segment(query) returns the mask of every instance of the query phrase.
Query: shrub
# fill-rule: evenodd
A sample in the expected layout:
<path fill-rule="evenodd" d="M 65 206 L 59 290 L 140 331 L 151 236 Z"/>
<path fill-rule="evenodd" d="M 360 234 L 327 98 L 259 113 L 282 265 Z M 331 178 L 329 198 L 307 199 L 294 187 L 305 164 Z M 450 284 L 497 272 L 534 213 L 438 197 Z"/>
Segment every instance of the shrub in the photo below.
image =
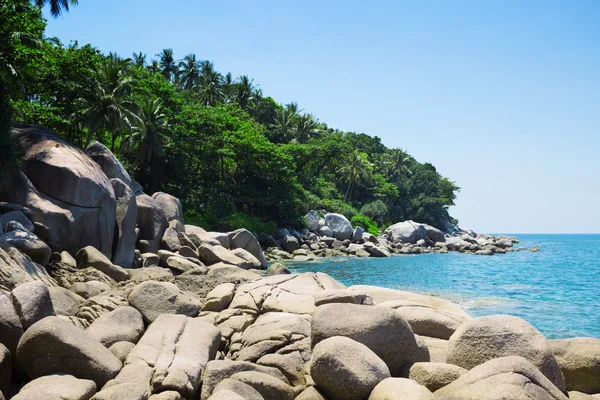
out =
<path fill-rule="evenodd" d="M 359 214 L 357 209 L 341 200 L 335 199 L 324 199 L 320 201 L 322 205 L 328 212 L 343 214 L 346 218 L 350 219 L 355 215 Z"/>
<path fill-rule="evenodd" d="M 24 151 L 20 143 L 16 138 L 12 137 L 10 133 L 12 114 L 12 108 L 8 96 L 7 89 L 1 81 L 0 84 L 0 193 L 6 190 L 13 177 L 20 171 L 23 161 L 23 157 Z"/>
<path fill-rule="evenodd" d="M 209 206 L 200 211 L 194 210 L 186 210 L 184 217 L 185 223 L 201 227 L 208 231 L 218 231 L 227 232 L 242 228 L 245 228 L 252 232 L 258 233 L 265 233 L 270 234 L 276 231 L 277 228 L 274 222 L 264 222 L 257 217 L 246 214 L 238 211 L 234 211 L 220 217 L 213 207 Z"/>
<path fill-rule="evenodd" d="M 378 221 L 382 223 L 388 219 L 389 213 L 389 207 L 381 200 L 376 200 L 366 204 L 361 208 L 360 213 L 374 220 Z"/>
<path fill-rule="evenodd" d="M 364 228 L 368 232 L 374 235 L 379 235 L 380 231 L 376 222 L 372 220 L 368 216 L 359 214 L 352 217 L 350 222 L 355 226 L 360 226 Z"/>

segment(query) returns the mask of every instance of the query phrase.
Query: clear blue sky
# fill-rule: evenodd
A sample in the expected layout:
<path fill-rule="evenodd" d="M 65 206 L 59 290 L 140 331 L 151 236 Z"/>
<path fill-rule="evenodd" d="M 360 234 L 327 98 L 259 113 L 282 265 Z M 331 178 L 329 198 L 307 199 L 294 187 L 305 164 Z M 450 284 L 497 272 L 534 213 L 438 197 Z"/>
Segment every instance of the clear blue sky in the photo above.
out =
<path fill-rule="evenodd" d="M 193 51 L 199 58 L 212 60 L 220 72 L 251 75 L 267 95 L 282 103 L 294 101 L 332 127 L 379 136 L 388 147 L 404 147 L 421 162 L 432 162 L 440 172 L 463 187 L 451 212 L 463 226 L 481 232 L 546 233 L 600 233 L 600 0 L 412 1 L 196 1 L 80 0 L 80 5 L 56 20 L 49 19 L 47 35 L 59 37 L 64 43 L 77 39 L 80 44 L 91 43 L 104 52 L 114 51 L 125 57 L 138 50 L 152 56 L 164 48 L 173 48 L 178 59 Z"/>

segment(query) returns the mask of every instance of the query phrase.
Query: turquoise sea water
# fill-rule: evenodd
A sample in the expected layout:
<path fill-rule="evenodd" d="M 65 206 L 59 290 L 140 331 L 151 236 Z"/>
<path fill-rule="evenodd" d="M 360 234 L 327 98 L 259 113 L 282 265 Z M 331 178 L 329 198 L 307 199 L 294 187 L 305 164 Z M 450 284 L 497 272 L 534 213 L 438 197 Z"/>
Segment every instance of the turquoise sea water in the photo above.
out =
<path fill-rule="evenodd" d="M 492 256 L 477 256 L 452 252 L 447 254 L 399 255 L 384 259 L 341 258 L 321 259 L 317 262 L 288 264 L 294 272 L 315 271 L 325 272 L 346 285 L 367 284 L 443 296 L 456 302 L 473 316 L 500 314 L 510 314 L 523 318 L 532 324 L 549 338 L 563 338 L 581 336 L 600 337 L 600 235 L 517 235 L 520 240 L 519 246 L 538 246 L 542 252 L 536 253 L 524 251 Z"/>

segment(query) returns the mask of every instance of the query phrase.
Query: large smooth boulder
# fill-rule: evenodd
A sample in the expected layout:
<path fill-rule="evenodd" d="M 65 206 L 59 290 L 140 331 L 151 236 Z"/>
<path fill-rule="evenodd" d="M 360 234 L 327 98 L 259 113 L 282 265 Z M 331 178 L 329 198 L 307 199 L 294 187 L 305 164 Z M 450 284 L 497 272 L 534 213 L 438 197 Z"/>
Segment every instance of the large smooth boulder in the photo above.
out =
<path fill-rule="evenodd" d="M 415 244 L 417 241 L 427 239 L 434 243 L 439 242 L 445 242 L 445 235 L 438 229 L 426 224 L 415 222 L 411 220 L 397 223 L 387 228 L 384 232 L 389 238 L 392 243 L 406 243 Z"/>
<path fill-rule="evenodd" d="M 248 230 L 242 228 L 229 233 L 228 234 L 230 246 L 230 249 L 235 250 L 233 249 L 240 248 L 246 250 L 259 260 L 262 266 L 266 267 L 268 263 L 263 253 L 260 245 L 257 238 Z"/>
<path fill-rule="evenodd" d="M 451 383 L 467 372 L 467 370 L 452 364 L 433 362 L 424 363 L 420 362 L 412 365 L 408 377 L 433 392 Z"/>
<path fill-rule="evenodd" d="M 167 282 L 147 281 L 135 287 L 130 293 L 128 299 L 131 306 L 140 311 L 143 316 L 146 323 L 153 323 L 161 314 L 180 314 L 192 317 L 198 316 L 200 306 L 200 301 L 188 294 L 181 291 L 175 284 Z"/>
<path fill-rule="evenodd" d="M 118 179 L 120 180 L 133 190 L 133 182 L 128 173 L 111 151 L 105 146 L 99 142 L 95 141 L 86 148 L 85 153 L 98 164 L 106 176 L 110 179 Z"/>
<path fill-rule="evenodd" d="M 318 388 L 322 389 L 330 400 L 365 400 L 378 383 L 391 376 L 387 364 L 365 345 L 346 337 L 335 336 L 322 340 L 314 347 L 310 365 L 310 374 Z"/>
<path fill-rule="evenodd" d="M 208 362 L 215 358 L 221 338 L 219 330 L 210 324 L 201 320 L 180 315 L 172 315 L 164 314 L 157 318 L 148 328 L 143 336 L 127 357 L 124 368 L 114 380 L 109 382 L 95 398 L 102 399 L 122 399 L 148 398 L 153 395 L 168 391 L 175 391 L 182 397 L 186 399 L 194 399 L 200 385 L 202 372 Z M 128 397 L 116 397 L 120 393 L 126 393 Z"/>
<path fill-rule="evenodd" d="M 552 352 L 547 339 L 536 329 L 521 318 L 507 315 L 498 315 L 475 318 L 461 325 L 449 339 L 447 362 L 469 370 L 492 359 L 508 356 L 519 356 L 525 358 L 534 365 L 552 382 L 562 391 L 566 390 L 565 380 L 558 363 Z"/>
<path fill-rule="evenodd" d="M 281 246 L 286 252 L 291 253 L 296 250 L 300 248 L 300 245 L 297 238 L 291 235 L 285 235 L 281 240 L 280 244 Z"/>
<path fill-rule="evenodd" d="M 459 326 L 471 319 L 462 315 L 428 305 L 411 301 L 403 300 L 394 300 L 387 302 L 381 303 L 380 306 L 386 306 L 394 309 L 410 324 L 412 329 L 415 334 L 442 339 L 449 339 Z"/>
<path fill-rule="evenodd" d="M 41 376 L 61 373 L 70 374 L 78 378 L 93 380 L 100 388 L 109 380 L 116 376 L 121 368 L 121 363 L 110 351 L 84 331 L 57 317 L 47 317 L 31 326 L 22 336 L 17 349 L 17 364 L 32 380 Z"/>
<path fill-rule="evenodd" d="M 430 390 L 416 382 L 412 380 L 403 378 L 387 378 L 380 382 L 373 390 L 367 400 L 396 400 L 400 399 L 405 400 L 434 400 L 434 397 Z"/>
<path fill-rule="evenodd" d="M 333 336 L 344 336 L 362 343 L 377 354 L 388 366 L 392 376 L 402 376 L 408 373 L 407 369 L 411 364 L 421 361 L 429 361 L 429 358 L 424 356 L 409 325 L 400 315 L 390 308 L 364 305 L 335 303 L 318 306 L 313 316 L 312 331 L 312 347 L 316 346 L 319 342 Z"/>
<path fill-rule="evenodd" d="M 79 379 L 71 375 L 55 374 L 57 375 L 50 375 L 37 378 L 23 386 L 17 395 L 11 399 L 15 400 L 88 400 L 96 393 L 97 385 L 92 380 L 84 379 Z"/>
<path fill-rule="evenodd" d="M 600 339 L 596 338 L 590 338 L 581 337 L 577 338 L 563 339 L 549 341 L 551 349 L 563 373 L 566 383 L 566 387 L 568 391 L 576 391 L 591 394 L 600 394 Z"/>
<path fill-rule="evenodd" d="M 25 206 L 34 211 L 33 221 L 42 224 L 49 229 L 44 238 L 52 250 L 59 252 L 65 250 L 74 255 L 81 247 L 92 245 L 111 258 L 116 217 L 114 192 L 111 183 L 98 164 L 76 146 L 47 129 L 31 125 L 15 124 L 11 133 L 19 139 L 25 150 L 25 165 L 23 171 L 15 182 L 14 190 L 9 191 L 7 200 Z"/>
<path fill-rule="evenodd" d="M 13 357 L 16 357 L 16 351 L 18 343 L 23 333 L 23 327 L 15 309 L 9 297 L 0 292 L 0 343 L 7 347 Z"/>
<path fill-rule="evenodd" d="M 237 256 L 231 251 L 222 246 L 214 246 L 202 244 L 198 249 L 198 253 L 202 262 L 209 266 L 215 264 L 220 263 L 231 264 L 229 265 L 239 266 L 243 268 L 249 269 L 253 267 L 252 263 L 249 263 L 241 258 Z"/>
<path fill-rule="evenodd" d="M 286 378 L 278 369 L 264 366 L 248 362 L 240 361 L 233 361 L 228 359 L 212 360 L 207 364 L 202 377 L 201 400 L 206 400 L 211 397 L 216 387 L 219 383 L 237 373 L 245 371 L 254 371 L 267 374 L 286 383 Z"/>
<path fill-rule="evenodd" d="M 78 313 L 80 305 L 81 305 L 85 302 L 84 298 L 69 290 L 62 287 L 49 287 L 49 293 L 53 308 L 56 315 L 70 316 L 74 316 Z"/>
<path fill-rule="evenodd" d="M 155 253 L 159 250 L 161 240 L 168 226 L 168 222 L 161 206 L 151 197 L 145 194 L 136 195 L 137 213 L 137 218 L 136 222 L 140 232 L 139 239 L 149 241 L 151 245 L 148 251 Z"/>
<path fill-rule="evenodd" d="M 319 220 L 320 218 L 317 212 L 313 210 L 312 210 L 307 214 L 306 213 L 305 218 L 306 226 L 308 230 L 313 232 L 318 231 L 320 227 L 319 224 Z"/>
<path fill-rule="evenodd" d="M 18 222 L 26 231 L 30 232 L 34 232 L 35 227 L 33 223 L 29 219 L 22 211 L 14 210 L 16 211 L 11 211 L 0 215 L 0 234 L 1 234 L 7 231 L 7 224 L 11 222 Z"/>
<path fill-rule="evenodd" d="M 161 192 L 157 192 L 152 195 L 152 197 L 163 211 L 166 218 L 169 223 L 173 221 L 179 221 L 182 225 L 184 224 L 183 209 L 181 201 L 177 198 L 167 193 Z"/>
<path fill-rule="evenodd" d="M 126 342 L 137 343 L 144 332 L 144 324 L 142 314 L 134 308 L 129 306 L 117 308 L 117 309 L 101 316 L 92 323 L 86 330 L 87 333 L 101 343 L 107 348 L 118 342 Z"/>
<path fill-rule="evenodd" d="M 135 253 L 135 248 L 136 236 L 135 232 L 137 217 L 137 206 L 135 192 L 125 183 L 121 179 L 113 178 L 111 181 L 116 200 L 116 221 L 115 240 L 113 244 L 113 249 L 112 262 L 124 268 L 128 268 L 132 267 Z"/>
<path fill-rule="evenodd" d="M 282 381 L 267 374 L 255 371 L 244 371 L 236 373 L 231 376 L 231 379 L 236 380 L 250 386 L 254 389 L 266 400 L 294 400 L 294 392 L 292 388 Z"/>
<path fill-rule="evenodd" d="M 566 396 L 531 363 L 522 357 L 514 356 L 493 359 L 477 366 L 448 385 L 434 392 L 435 400 L 567 400 Z"/>
<path fill-rule="evenodd" d="M 326 226 L 330 228 L 333 234 L 333 237 L 339 240 L 343 240 L 350 239 L 353 233 L 353 229 L 351 224 L 349 220 L 344 216 L 340 214 L 334 213 L 329 213 L 324 216 Z"/>
<path fill-rule="evenodd" d="M 0 395 L 4 393 L 8 395 L 10 394 L 10 386 L 12 374 L 12 357 L 11 353 L 7 347 L 0 343 Z"/>
<path fill-rule="evenodd" d="M 11 293 L 11 300 L 23 327 L 26 330 L 35 323 L 44 318 L 55 315 L 48 287 L 39 281 L 34 281 L 17 286 Z"/>
<path fill-rule="evenodd" d="M 90 267 L 92 267 L 100 271 L 116 281 L 119 282 L 128 280 L 130 277 L 127 271 L 121 267 L 112 263 L 107 257 L 95 248 L 91 246 L 88 246 L 78 251 L 75 257 L 78 269 L 84 269 Z"/>
<path fill-rule="evenodd" d="M 35 262 L 45 266 L 49 263 L 52 253 L 52 251 L 48 245 L 41 240 L 34 234 L 28 231 L 19 229 L 16 229 L 0 235 L 0 241 L 3 241 L 20 250 L 20 251 L 28 256 Z"/>
<path fill-rule="evenodd" d="M 33 261 L 16 248 L 5 242 L 0 239 L 0 285 L 10 290 L 21 284 L 37 280 L 43 282 L 47 285 L 52 286 L 56 285 L 54 279 L 50 276 L 45 268 Z"/>
<path fill-rule="evenodd" d="M 227 309 L 233 298 L 235 293 L 235 284 L 231 283 L 224 283 L 217 286 L 210 291 L 206 296 L 203 303 L 202 307 L 202 311 L 219 312 Z"/>

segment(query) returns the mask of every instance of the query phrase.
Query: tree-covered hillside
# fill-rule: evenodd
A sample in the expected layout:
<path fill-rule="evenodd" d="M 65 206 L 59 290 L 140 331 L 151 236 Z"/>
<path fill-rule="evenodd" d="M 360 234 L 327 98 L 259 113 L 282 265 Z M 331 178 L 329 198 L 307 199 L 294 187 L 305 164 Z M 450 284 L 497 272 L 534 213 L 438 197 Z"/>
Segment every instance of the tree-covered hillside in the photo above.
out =
<path fill-rule="evenodd" d="M 340 131 L 328 126 L 293 103 L 284 105 L 267 96 L 250 77 L 218 72 L 207 55 L 177 55 L 169 48 L 153 56 L 135 52 L 131 56 L 101 53 L 91 45 L 63 44 L 56 39 L 43 37 L 45 24 L 38 6 L 25 0 L 0 0 L 0 73 L 1 83 L 0 144 L 3 150 L 0 165 L 0 189 L 6 189 L 10 177 L 19 167 L 20 150 L 8 135 L 10 112 L 14 121 L 43 125 L 83 147 L 95 140 L 101 141 L 119 157 L 133 176 L 150 193 L 161 189 L 182 199 L 189 220 L 209 229 L 229 230 L 243 226 L 256 231 L 271 231 L 277 226 L 301 226 L 303 215 L 310 209 L 322 209 L 343 214 L 374 232 L 391 223 L 409 219 L 440 226 L 443 220 L 452 220 L 447 211 L 459 189 L 456 184 L 438 173 L 432 164 L 418 162 L 403 149 L 387 149 L 377 136 Z"/>

